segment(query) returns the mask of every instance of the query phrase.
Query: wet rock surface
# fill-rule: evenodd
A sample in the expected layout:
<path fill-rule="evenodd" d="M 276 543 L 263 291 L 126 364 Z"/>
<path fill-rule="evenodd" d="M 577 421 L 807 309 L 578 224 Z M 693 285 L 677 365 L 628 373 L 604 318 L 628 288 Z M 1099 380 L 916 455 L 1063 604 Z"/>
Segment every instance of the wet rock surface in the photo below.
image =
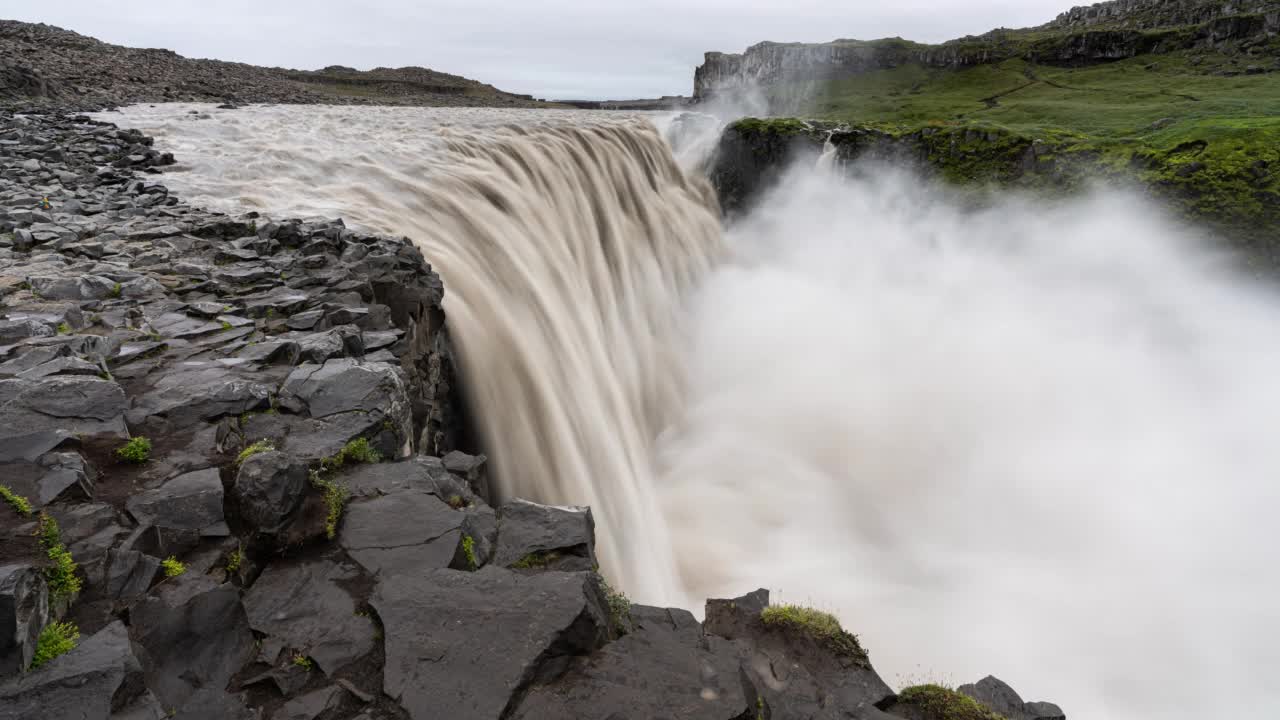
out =
<path fill-rule="evenodd" d="M 456 442 L 467 435 L 456 409 L 441 281 L 410 242 L 352 232 L 339 221 L 230 217 L 187 206 L 151 176 L 171 159 L 151 151 L 149 138 L 80 116 L 0 113 L 0 478 L 31 510 L 0 504 L 0 718 L 367 720 L 503 718 L 877 718 L 892 693 L 870 666 L 759 625 L 767 593 L 709 604 L 705 625 L 683 610 L 631 606 L 596 575 L 594 525 L 589 509 L 550 507 L 508 498 L 497 508 L 483 456 Z M 79 647 L 33 667 L 37 638 L 56 621 L 79 626 Z M 53 520 L 81 587 L 54 597 L 59 575 L 40 529 Z M 1025 717 L 1054 718 L 1045 705 L 1024 702 Z"/>

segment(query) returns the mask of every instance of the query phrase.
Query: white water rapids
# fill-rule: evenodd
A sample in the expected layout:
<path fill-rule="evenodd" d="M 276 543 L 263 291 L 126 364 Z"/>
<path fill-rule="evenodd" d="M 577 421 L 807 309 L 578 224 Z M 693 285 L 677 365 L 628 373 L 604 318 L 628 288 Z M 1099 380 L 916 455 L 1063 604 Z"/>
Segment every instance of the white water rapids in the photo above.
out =
<path fill-rule="evenodd" d="M 1232 274 L 1220 257 L 1130 196 L 1101 194 L 1047 208 L 1012 198 L 987 211 L 967 211 L 921 181 L 888 170 L 856 181 L 807 165 L 724 233 L 707 183 L 685 169 L 645 118 L 579 112 L 265 107 L 220 112 L 204 106 L 153 106 L 103 116 L 154 135 L 182 164 L 164 180 L 191 201 L 229 211 L 341 216 L 365 228 L 414 238 L 444 280 L 449 321 L 485 445 L 504 492 L 545 502 L 592 505 L 600 527 L 603 570 L 637 601 L 697 608 L 704 596 L 731 597 L 764 585 L 780 599 L 831 609 L 863 640 L 885 680 L 966 682 L 995 673 L 1030 699 L 1054 699 L 1074 718 L 1096 720 L 1280 717 L 1280 576 L 1273 516 L 1280 504 L 1280 432 L 1273 423 L 1280 404 L 1280 301 L 1272 289 Z"/>

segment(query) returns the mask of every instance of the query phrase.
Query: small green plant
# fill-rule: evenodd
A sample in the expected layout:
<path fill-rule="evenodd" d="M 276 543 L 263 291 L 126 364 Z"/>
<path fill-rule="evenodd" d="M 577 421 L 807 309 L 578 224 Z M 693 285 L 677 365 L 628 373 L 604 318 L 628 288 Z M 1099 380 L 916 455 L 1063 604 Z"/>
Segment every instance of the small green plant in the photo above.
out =
<path fill-rule="evenodd" d="M 466 501 L 458 494 L 454 494 L 448 498 L 447 503 L 452 509 L 460 510 L 466 507 L 467 505 Z"/>
<path fill-rule="evenodd" d="M 474 572 L 479 566 L 478 560 L 475 552 L 475 540 L 469 535 L 464 535 L 462 541 L 462 547 L 465 559 L 469 570 Z"/>
<path fill-rule="evenodd" d="M 149 460 L 152 447 L 151 441 L 142 435 L 131 439 L 127 443 L 116 450 L 116 455 L 118 459 L 124 462 L 135 464 L 142 464 Z"/>
<path fill-rule="evenodd" d="M 983 706 L 973 699 L 947 687 L 935 684 L 927 684 L 904 688 L 898 696 L 897 704 L 918 708 L 921 716 L 930 720 L 1006 720 L 1002 716 Z"/>
<path fill-rule="evenodd" d="M 180 561 L 175 556 L 170 556 L 161 562 L 161 566 L 166 578 L 172 578 L 177 577 L 185 573 L 187 569 L 186 565 Z"/>
<path fill-rule="evenodd" d="M 76 647 L 80 634 L 77 626 L 70 622 L 54 622 L 45 626 L 38 638 L 34 655 L 30 667 L 33 670 L 70 651 Z"/>
<path fill-rule="evenodd" d="M 21 516 L 27 517 L 31 515 L 33 511 L 32 507 L 28 499 L 16 493 L 6 485 L 0 484 L 0 497 L 16 511 Z"/>
<path fill-rule="evenodd" d="M 232 325 L 229 321 L 223 320 L 220 324 L 223 331 L 228 331 L 233 329 Z"/>
<path fill-rule="evenodd" d="M 296 653 L 292 659 L 292 664 L 301 668 L 307 672 L 311 672 L 314 668 L 314 661 L 309 657 L 300 653 Z"/>
<path fill-rule="evenodd" d="M 362 437 L 349 441 L 339 452 L 332 456 L 321 460 L 321 465 L 324 470 L 330 472 L 338 470 L 348 463 L 360 463 L 375 464 L 382 461 L 381 455 L 371 446 L 367 438 Z"/>
<path fill-rule="evenodd" d="M 257 454 L 276 450 L 274 445 L 270 440 L 262 439 L 250 445 L 242 450 L 238 455 L 235 462 L 237 467 L 243 464 L 249 458 Z"/>
<path fill-rule="evenodd" d="M 250 234 L 257 234 L 257 227 L 256 220 L 251 220 L 249 224 L 249 230 Z"/>
<path fill-rule="evenodd" d="M 311 478 L 313 485 L 322 491 L 324 500 L 328 511 L 325 524 L 326 538 L 333 539 L 336 535 L 336 531 L 346 502 L 349 497 L 349 490 L 343 485 L 317 471 L 312 471 Z"/>
<path fill-rule="evenodd" d="M 62 335 L 69 334 L 72 330 L 69 324 L 65 322 L 60 322 L 56 328 L 57 334 Z"/>
<path fill-rule="evenodd" d="M 596 573 L 607 600 L 611 626 L 615 633 L 619 635 L 626 634 L 632 628 L 631 603 L 628 597 L 624 593 L 613 588 L 602 575 Z"/>
<path fill-rule="evenodd" d="M 776 605 L 764 609 L 761 613 L 761 621 L 767 626 L 804 634 L 836 653 L 840 655 L 866 661 L 868 657 L 856 636 L 844 630 L 835 615 L 811 608 L 797 605 Z"/>
<path fill-rule="evenodd" d="M 225 567 L 228 573 L 234 574 L 239 571 L 243 563 L 244 555 L 242 549 L 237 546 L 237 549 L 231 552 L 228 556 Z"/>
<path fill-rule="evenodd" d="M 122 285 L 118 282 L 114 284 L 109 293 L 109 297 L 114 298 L 120 298 L 122 294 Z"/>
<path fill-rule="evenodd" d="M 36 532 L 39 542 L 51 563 L 45 570 L 46 578 L 51 598 L 55 601 L 78 594 L 83 584 L 77 574 L 77 566 L 70 553 L 61 542 L 59 529 L 55 520 L 46 513 L 42 512 L 39 517 Z"/>
<path fill-rule="evenodd" d="M 535 551 L 524 556 L 509 567 L 516 569 L 541 569 L 545 568 L 560 557 L 559 553 L 555 551 Z"/>

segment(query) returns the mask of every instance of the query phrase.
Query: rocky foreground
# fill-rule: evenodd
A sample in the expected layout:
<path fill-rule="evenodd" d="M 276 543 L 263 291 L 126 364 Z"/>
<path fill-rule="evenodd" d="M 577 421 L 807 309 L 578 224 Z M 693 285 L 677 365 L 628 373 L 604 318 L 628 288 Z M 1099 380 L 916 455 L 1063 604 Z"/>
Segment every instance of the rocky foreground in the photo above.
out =
<path fill-rule="evenodd" d="M 283 720 L 653 718 L 761 720 L 765 718 L 1063 718 L 1057 706 L 1026 702 L 993 677 L 955 692 L 929 685 L 897 694 L 878 676 L 858 641 L 822 612 L 768 605 L 768 592 L 708 602 L 704 624 L 685 610 L 632 605 L 597 574 L 591 511 L 512 500 L 495 507 L 482 456 L 464 453 L 440 279 L 409 241 L 354 232 L 339 221 L 230 217 L 191 207 L 169 193 L 153 174 L 173 160 L 140 134 L 77 116 L 0 114 L 0 496 L 0 718 L 25 720 L 182 718 Z"/>

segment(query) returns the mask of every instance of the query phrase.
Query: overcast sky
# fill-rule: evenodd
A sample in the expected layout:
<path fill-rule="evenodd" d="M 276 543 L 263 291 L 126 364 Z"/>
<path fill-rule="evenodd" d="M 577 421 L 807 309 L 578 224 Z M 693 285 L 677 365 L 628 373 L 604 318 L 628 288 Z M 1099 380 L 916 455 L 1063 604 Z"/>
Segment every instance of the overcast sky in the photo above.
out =
<path fill-rule="evenodd" d="M 0 17 L 57 25 L 116 44 L 173 49 L 183 55 L 307 69 L 337 64 L 359 67 L 419 65 L 487 82 L 505 90 L 556 99 L 629 98 L 691 93 L 693 70 L 708 50 L 735 52 L 762 40 L 820 42 L 840 38 L 869 39 L 896 36 L 930 43 L 1001 27 L 1040 25 L 1071 5 L 1071 0 L 636 0 L 240 0 L 63 0 L 17 4 L 6 0 L 0 4 Z"/>

